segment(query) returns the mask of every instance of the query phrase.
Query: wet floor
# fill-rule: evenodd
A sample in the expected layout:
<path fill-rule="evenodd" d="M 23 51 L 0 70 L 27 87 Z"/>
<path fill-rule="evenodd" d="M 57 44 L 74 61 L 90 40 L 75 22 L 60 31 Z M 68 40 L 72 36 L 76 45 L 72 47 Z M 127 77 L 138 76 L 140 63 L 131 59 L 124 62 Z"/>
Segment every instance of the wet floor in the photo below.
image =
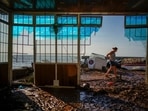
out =
<path fill-rule="evenodd" d="M 138 103 L 135 102 L 138 101 L 138 97 L 133 102 L 129 100 L 122 99 L 118 97 L 116 97 L 118 94 L 115 96 L 110 95 L 110 94 L 111 93 L 106 90 L 102 90 L 95 92 L 89 89 L 75 88 L 51 88 L 47 87 L 41 88 L 21 85 L 21 87 L 19 86 L 16 88 L 12 88 L 10 91 L 10 89 L 6 92 L 1 93 L 0 102 L 0 108 L 2 108 L 6 109 L 10 111 L 24 111 L 22 110 L 29 111 L 52 111 L 54 108 L 54 111 L 148 111 L 148 108 L 142 106 L 143 102 L 147 102 L 147 99 L 142 99 L 144 98 L 142 96 L 148 97 L 146 96 L 148 95 L 141 95 L 142 102 L 138 104 Z M 132 99 L 134 98 L 135 92 L 133 91 L 129 92 L 129 96 L 132 92 Z M 68 109 L 63 110 L 65 106 L 68 106 Z M 137 94 L 139 94 L 138 90 L 137 89 Z M 145 92 L 147 91 L 146 89 Z"/>
<path fill-rule="evenodd" d="M 122 76 L 122 80 L 117 81 L 113 79 L 104 78 L 104 74 L 101 72 L 92 71 L 94 72 L 88 72 L 82 75 L 81 74 L 81 79 L 80 86 L 75 88 L 55 88 L 43 87 L 29 86 L 18 84 L 13 87 L 3 90 L 0 91 L 0 107 L 9 111 L 148 111 L 148 88 L 144 83 L 144 78 L 145 76 L 143 72 L 125 72 Z"/>
<path fill-rule="evenodd" d="M 69 102 L 80 102 L 81 98 L 80 100 L 81 96 L 81 91 L 77 89 L 73 88 L 43 88 L 41 89 L 48 92 L 57 98 L 62 100 L 63 101 L 68 103 Z"/>
<path fill-rule="evenodd" d="M 92 110 L 99 111 L 147 111 L 148 109 L 137 105 L 131 102 L 125 101 L 118 98 L 116 98 L 109 96 L 108 92 L 107 92 L 104 90 L 98 92 L 90 91 L 92 90 L 80 89 L 75 89 L 53 88 L 44 88 L 43 90 L 48 92 L 53 95 L 57 98 L 62 100 L 63 101 L 71 105 L 79 110 L 94 111 Z"/>

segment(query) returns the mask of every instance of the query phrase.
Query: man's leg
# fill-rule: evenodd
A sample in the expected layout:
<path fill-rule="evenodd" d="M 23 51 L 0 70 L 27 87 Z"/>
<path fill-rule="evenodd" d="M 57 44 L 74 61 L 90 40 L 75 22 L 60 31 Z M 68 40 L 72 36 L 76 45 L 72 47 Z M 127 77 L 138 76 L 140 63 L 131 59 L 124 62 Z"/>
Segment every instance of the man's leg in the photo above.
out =
<path fill-rule="evenodd" d="M 105 75 L 107 77 L 109 77 L 109 73 L 112 69 L 112 66 L 110 66 L 107 71 Z"/>
<path fill-rule="evenodd" d="M 115 77 L 117 77 L 117 70 L 116 66 L 112 66 L 112 67 Z"/>

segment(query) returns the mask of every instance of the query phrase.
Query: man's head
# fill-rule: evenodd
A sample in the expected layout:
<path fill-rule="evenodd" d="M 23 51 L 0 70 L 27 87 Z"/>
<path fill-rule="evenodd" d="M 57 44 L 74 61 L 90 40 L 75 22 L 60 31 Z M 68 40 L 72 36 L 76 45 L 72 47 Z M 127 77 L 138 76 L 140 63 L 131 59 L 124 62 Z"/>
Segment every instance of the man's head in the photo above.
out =
<path fill-rule="evenodd" d="M 115 51 L 117 51 L 119 49 L 116 47 L 111 48 Z"/>

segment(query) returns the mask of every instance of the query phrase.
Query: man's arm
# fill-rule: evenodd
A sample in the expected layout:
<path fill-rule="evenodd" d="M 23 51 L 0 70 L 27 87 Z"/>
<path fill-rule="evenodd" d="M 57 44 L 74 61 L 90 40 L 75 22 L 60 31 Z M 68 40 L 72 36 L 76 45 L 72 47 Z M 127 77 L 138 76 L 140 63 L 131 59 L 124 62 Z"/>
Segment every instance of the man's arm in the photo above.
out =
<path fill-rule="evenodd" d="M 107 53 L 106 58 L 110 58 L 109 57 L 113 52 L 114 51 L 109 51 L 111 52 Z"/>

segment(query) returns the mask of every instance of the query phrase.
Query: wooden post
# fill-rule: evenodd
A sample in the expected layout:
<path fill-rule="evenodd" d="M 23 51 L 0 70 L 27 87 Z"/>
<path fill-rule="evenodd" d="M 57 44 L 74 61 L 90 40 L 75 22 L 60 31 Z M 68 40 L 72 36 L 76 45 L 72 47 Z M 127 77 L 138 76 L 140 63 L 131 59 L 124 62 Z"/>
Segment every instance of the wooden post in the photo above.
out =
<path fill-rule="evenodd" d="M 147 28 L 147 32 L 146 43 L 146 66 L 145 79 L 146 84 L 148 85 L 148 30 Z M 147 18 L 147 20 L 148 20 L 148 19 Z"/>
<path fill-rule="evenodd" d="M 8 48 L 8 80 L 10 87 L 12 84 L 12 47 L 13 47 L 12 43 L 13 39 L 12 41 L 13 38 L 12 33 L 12 29 L 13 25 L 12 27 L 13 17 L 13 13 L 11 12 L 9 12 L 9 30 L 8 34 L 9 32 L 8 39 L 8 45 L 9 43 Z"/>

